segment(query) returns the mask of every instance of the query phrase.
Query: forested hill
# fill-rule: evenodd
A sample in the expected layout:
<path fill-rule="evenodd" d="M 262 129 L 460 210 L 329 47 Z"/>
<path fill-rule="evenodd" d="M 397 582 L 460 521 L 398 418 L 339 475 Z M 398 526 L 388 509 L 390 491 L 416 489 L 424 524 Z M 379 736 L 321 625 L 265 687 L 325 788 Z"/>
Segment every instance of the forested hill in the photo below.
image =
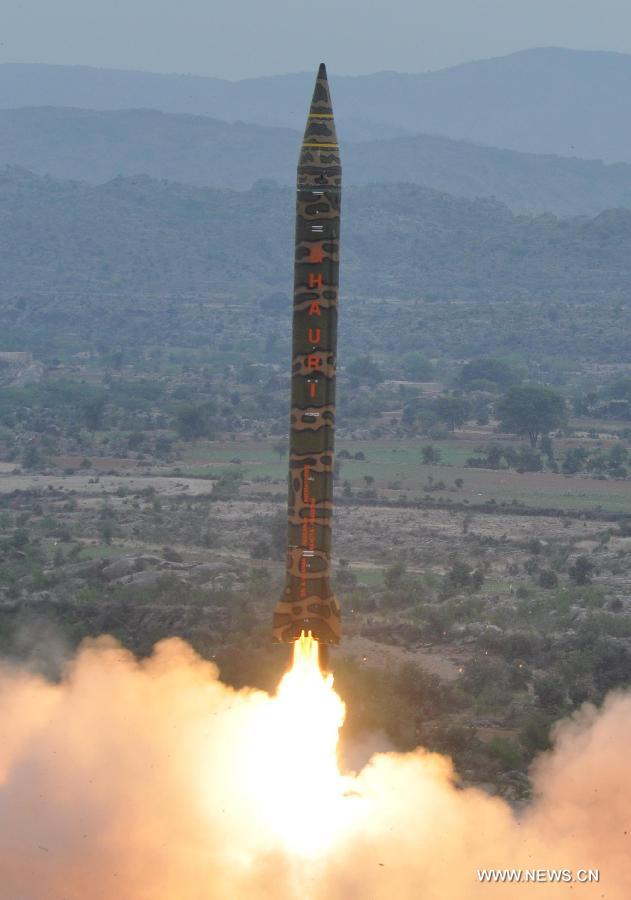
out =
<path fill-rule="evenodd" d="M 631 54 L 540 48 L 415 75 L 387 72 L 355 77 L 330 74 L 340 136 L 344 141 L 386 138 L 406 133 L 434 134 L 527 152 L 631 162 L 631 118 L 628 113 L 628 99 L 631 94 Z M 302 128 L 313 81 L 313 72 L 233 82 L 210 78 L 65 66 L 0 64 L 0 107 L 67 106 L 95 109 L 152 108 L 168 112 L 201 114 L 225 120 Z"/>
<path fill-rule="evenodd" d="M 19 164 L 41 174 L 100 183 L 119 176 L 143 174 L 196 185 L 247 189 L 260 178 L 271 178 L 282 184 L 293 185 L 300 134 L 289 129 L 225 122 L 203 116 L 166 114 L 152 110 L 101 111 L 46 107 L 0 111 L 0 164 Z M 565 215 L 594 214 L 611 207 L 631 207 L 631 164 L 604 165 L 595 161 L 520 153 L 425 135 L 364 142 L 347 141 L 342 148 L 345 184 L 410 182 L 465 197 L 493 196 L 517 211 L 538 212 L 546 210 Z"/>
<path fill-rule="evenodd" d="M 265 184 L 246 192 L 197 188 L 143 177 L 117 179 L 100 186 L 57 180 L 14 168 L 4 170 L 0 175 L 1 293 L 101 291 L 127 294 L 245 292 L 253 297 L 267 290 L 290 287 L 294 206 L 294 191 Z M 344 285 L 346 293 L 414 297 L 429 291 L 447 297 L 487 296 L 509 298 L 519 295 L 566 298 L 576 303 L 604 296 L 626 302 L 631 294 L 631 211 L 609 211 L 592 218 L 559 219 L 550 215 L 531 218 L 513 215 L 503 204 L 490 200 L 470 201 L 411 185 L 374 185 L 346 190 L 343 215 Z"/>
<path fill-rule="evenodd" d="M 199 188 L 140 178 L 120 178 L 99 186 L 55 180 L 14 168 L 0 173 L 0 330 L 2 349 L 31 349 L 42 359 L 91 347 L 204 346 L 222 354 L 250 347 L 256 355 L 270 334 L 288 335 L 293 252 L 294 190 L 264 185 L 245 192 Z M 358 353 L 421 348 L 429 355 L 439 351 L 455 358 L 483 353 L 511 353 L 620 362 L 631 358 L 628 334 L 631 323 L 631 211 L 609 211 L 592 218 L 558 219 L 553 216 L 517 216 L 493 200 L 469 201 L 408 184 L 351 188 L 344 193 L 341 282 L 343 295 L 342 344 Z"/>

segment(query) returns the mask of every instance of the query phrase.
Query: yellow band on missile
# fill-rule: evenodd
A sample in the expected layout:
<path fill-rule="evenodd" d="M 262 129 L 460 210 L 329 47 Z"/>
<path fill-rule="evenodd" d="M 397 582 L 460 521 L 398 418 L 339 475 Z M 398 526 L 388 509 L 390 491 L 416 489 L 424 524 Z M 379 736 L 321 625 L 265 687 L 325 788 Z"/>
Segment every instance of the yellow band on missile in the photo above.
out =
<path fill-rule="evenodd" d="M 309 114 L 308 118 L 334 118 L 333 114 L 316 113 L 314 114 Z"/>
<path fill-rule="evenodd" d="M 312 148 L 339 148 L 339 143 L 309 143 L 303 142 L 302 146 Z"/>

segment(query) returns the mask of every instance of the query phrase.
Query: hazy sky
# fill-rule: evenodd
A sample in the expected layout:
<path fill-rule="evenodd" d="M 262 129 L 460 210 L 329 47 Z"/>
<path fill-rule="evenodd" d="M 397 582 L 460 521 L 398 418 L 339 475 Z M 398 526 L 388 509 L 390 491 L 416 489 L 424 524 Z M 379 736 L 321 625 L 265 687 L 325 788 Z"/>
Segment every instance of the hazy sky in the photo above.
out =
<path fill-rule="evenodd" d="M 0 61 L 76 64 L 210 75 L 234 79 L 258 75 L 310 70 L 322 59 L 338 74 L 359 74 L 387 69 L 417 72 L 537 46 L 551 46 L 631 52 L 631 0 L 395 0 L 4 0 L 0 17 Z"/>

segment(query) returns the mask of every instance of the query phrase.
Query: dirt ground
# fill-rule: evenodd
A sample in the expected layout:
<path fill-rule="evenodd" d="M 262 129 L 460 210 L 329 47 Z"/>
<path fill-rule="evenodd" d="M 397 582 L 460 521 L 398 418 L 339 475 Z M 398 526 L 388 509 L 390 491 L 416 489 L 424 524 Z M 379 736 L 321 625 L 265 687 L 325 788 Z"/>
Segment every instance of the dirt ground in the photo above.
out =
<path fill-rule="evenodd" d="M 451 682 L 456 680 L 468 655 L 463 651 L 450 648 L 442 649 L 408 649 L 401 647 L 388 645 L 357 635 L 346 637 L 343 647 L 343 655 L 354 658 L 358 662 L 364 662 L 368 667 L 393 668 L 407 662 L 415 663 L 431 674 L 435 674 L 445 681 Z"/>
<path fill-rule="evenodd" d="M 121 486 L 132 492 L 138 492 L 150 488 L 163 495 L 177 495 L 186 492 L 191 495 L 209 494 L 212 489 L 212 482 L 206 479 L 181 478 L 135 475 L 116 476 L 98 475 L 98 483 L 94 481 L 95 475 L 91 473 L 67 476 L 19 474 L 12 474 L 15 467 L 0 463 L 0 494 L 7 494 L 15 491 L 52 490 L 69 492 L 74 491 L 82 495 L 102 496 L 116 493 Z"/>

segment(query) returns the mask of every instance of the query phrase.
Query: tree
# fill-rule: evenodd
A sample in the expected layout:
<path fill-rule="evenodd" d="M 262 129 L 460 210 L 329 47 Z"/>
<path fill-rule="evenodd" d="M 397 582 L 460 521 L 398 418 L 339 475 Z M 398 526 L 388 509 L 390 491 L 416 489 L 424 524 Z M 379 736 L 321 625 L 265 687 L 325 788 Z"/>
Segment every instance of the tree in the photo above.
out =
<path fill-rule="evenodd" d="M 111 518 L 104 518 L 98 525 L 99 532 L 105 544 L 110 545 L 116 532 L 115 523 Z"/>
<path fill-rule="evenodd" d="M 399 586 L 401 583 L 406 571 L 406 567 L 404 563 L 400 561 L 397 561 L 387 568 L 384 573 L 384 583 L 388 589 L 392 590 Z"/>
<path fill-rule="evenodd" d="M 582 470 L 588 457 L 587 449 L 578 447 L 579 448 L 568 448 L 564 457 L 561 469 L 564 474 L 576 474 Z"/>
<path fill-rule="evenodd" d="M 578 585 L 585 585 L 591 583 L 594 566 L 593 565 L 589 558 L 584 555 L 581 555 L 577 557 L 573 566 L 569 568 L 568 572 L 573 581 Z"/>
<path fill-rule="evenodd" d="M 552 464 L 554 461 L 554 451 L 553 444 L 552 440 L 549 435 L 544 435 L 541 439 L 541 449 L 543 453 L 547 458 L 548 464 Z"/>
<path fill-rule="evenodd" d="M 541 708 L 548 712 L 556 712 L 563 707 L 565 699 L 565 691 L 558 678 L 555 674 L 549 673 L 536 678 L 534 685 L 534 692 Z"/>
<path fill-rule="evenodd" d="M 496 391 L 505 390 L 520 381 L 520 377 L 514 366 L 504 360 L 496 358 L 479 358 L 470 361 L 464 365 L 458 376 L 458 382 L 465 390 L 474 390 L 478 388 L 489 388 Z"/>
<path fill-rule="evenodd" d="M 540 571 L 539 578 L 539 585 L 545 589 L 555 589 L 558 585 L 558 577 L 554 571 L 545 569 Z"/>
<path fill-rule="evenodd" d="M 402 359 L 402 368 L 405 374 L 409 379 L 417 381 L 429 381 L 433 373 L 433 367 L 431 361 L 420 352 L 414 351 L 405 354 Z"/>
<path fill-rule="evenodd" d="M 496 469 L 501 468 L 503 453 L 503 449 L 500 445 L 494 444 L 489 444 L 484 451 L 486 455 L 485 457 L 471 457 L 466 464 L 475 467 L 486 467 Z"/>
<path fill-rule="evenodd" d="M 496 403 L 496 413 L 500 421 L 500 426 L 503 430 L 517 434 L 527 434 L 532 448 L 536 447 L 540 436 L 560 426 L 564 421 L 566 410 L 565 401 L 557 392 L 545 386 L 536 384 L 515 385 Z"/>
<path fill-rule="evenodd" d="M 210 437 L 214 432 L 213 414 L 214 410 L 210 403 L 201 403 L 187 405 L 180 409 L 177 415 L 176 425 L 178 433 L 183 439 L 195 439 L 201 437 Z"/>
<path fill-rule="evenodd" d="M 596 403 L 598 398 L 596 392 L 589 392 L 584 395 L 573 398 L 573 405 L 574 411 L 577 416 L 587 416 L 593 414 Z"/>
<path fill-rule="evenodd" d="M 129 434 L 127 442 L 129 450 L 133 451 L 137 451 L 142 448 L 146 441 L 146 436 L 143 432 L 139 431 L 135 431 Z"/>
<path fill-rule="evenodd" d="M 167 435 L 160 435 L 156 438 L 154 451 L 156 456 L 162 459 L 168 456 L 172 451 L 173 447 L 173 442 Z"/>
<path fill-rule="evenodd" d="M 440 462 L 441 454 L 440 449 L 433 446 L 433 444 L 428 444 L 422 447 L 421 453 L 423 464 L 435 464 Z"/>
<path fill-rule="evenodd" d="M 347 367 L 347 371 L 350 376 L 361 384 L 374 385 L 383 381 L 384 377 L 382 372 L 377 363 L 374 362 L 370 356 L 364 356 L 358 357 L 351 361 Z"/>
<path fill-rule="evenodd" d="M 436 399 L 432 407 L 438 419 L 443 422 L 453 431 L 467 420 L 470 414 L 470 404 L 465 398 L 445 395 Z"/>
<path fill-rule="evenodd" d="M 468 586 L 471 582 L 471 572 L 470 567 L 464 562 L 459 560 L 455 560 L 452 565 L 451 568 L 447 574 L 447 579 L 452 586 L 457 589 Z"/>
<path fill-rule="evenodd" d="M 546 750 L 550 748 L 550 740 L 549 735 L 551 719 L 537 709 L 526 721 L 519 735 L 520 742 L 529 754 L 533 755 L 538 752 Z"/>
<path fill-rule="evenodd" d="M 269 559 L 271 554 L 270 545 L 264 540 L 258 540 L 251 546 L 250 553 L 251 558 L 257 560 Z"/>
<path fill-rule="evenodd" d="M 470 579 L 470 584 L 473 591 L 476 591 L 480 589 L 484 583 L 485 578 L 484 571 L 479 568 L 474 570 L 471 574 Z"/>
<path fill-rule="evenodd" d="M 100 396 L 84 402 L 82 410 L 84 419 L 86 426 L 91 432 L 95 432 L 102 425 L 106 404 L 106 400 L 104 396 Z"/>
<path fill-rule="evenodd" d="M 270 540 L 271 555 L 273 559 L 280 560 L 285 558 L 287 550 L 287 517 L 285 512 L 279 510 L 274 516 L 270 524 L 268 533 Z"/>
<path fill-rule="evenodd" d="M 218 480 L 214 482 L 211 494 L 211 498 L 222 500 L 232 499 L 238 496 L 239 492 L 239 486 L 242 480 L 242 474 L 240 470 L 236 468 L 222 472 Z"/>
<path fill-rule="evenodd" d="M 623 400 L 631 400 L 631 376 L 620 376 L 615 379 L 607 386 L 602 391 L 603 396 Z"/>
<path fill-rule="evenodd" d="M 622 444 L 617 444 L 610 449 L 608 454 L 607 463 L 611 471 L 611 474 L 617 477 L 626 477 L 627 471 L 624 465 L 628 460 L 629 454 L 627 449 Z"/>
<path fill-rule="evenodd" d="M 543 461 L 539 452 L 531 448 L 522 447 L 518 454 L 516 463 L 517 471 L 521 473 L 526 472 L 533 472 L 542 471 L 543 467 Z"/>
<path fill-rule="evenodd" d="M 21 550 L 28 544 L 30 539 L 29 534 L 27 530 L 23 528 L 19 528 L 14 531 L 12 538 L 12 544 L 16 549 Z"/>
<path fill-rule="evenodd" d="M 351 571 L 350 567 L 349 560 L 343 558 L 340 559 L 336 573 L 336 580 L 337 584 L 346 587 L 354 587 L 357 583 L 357 576 Z"/>
<path fill-rule="evenodd" d="M 35 469 L 43 463 L 42 457 L 37 447 L 33 445 L 29 445 L 25 450 L 22 456 L 22 466 L 27 469 Z"/>

